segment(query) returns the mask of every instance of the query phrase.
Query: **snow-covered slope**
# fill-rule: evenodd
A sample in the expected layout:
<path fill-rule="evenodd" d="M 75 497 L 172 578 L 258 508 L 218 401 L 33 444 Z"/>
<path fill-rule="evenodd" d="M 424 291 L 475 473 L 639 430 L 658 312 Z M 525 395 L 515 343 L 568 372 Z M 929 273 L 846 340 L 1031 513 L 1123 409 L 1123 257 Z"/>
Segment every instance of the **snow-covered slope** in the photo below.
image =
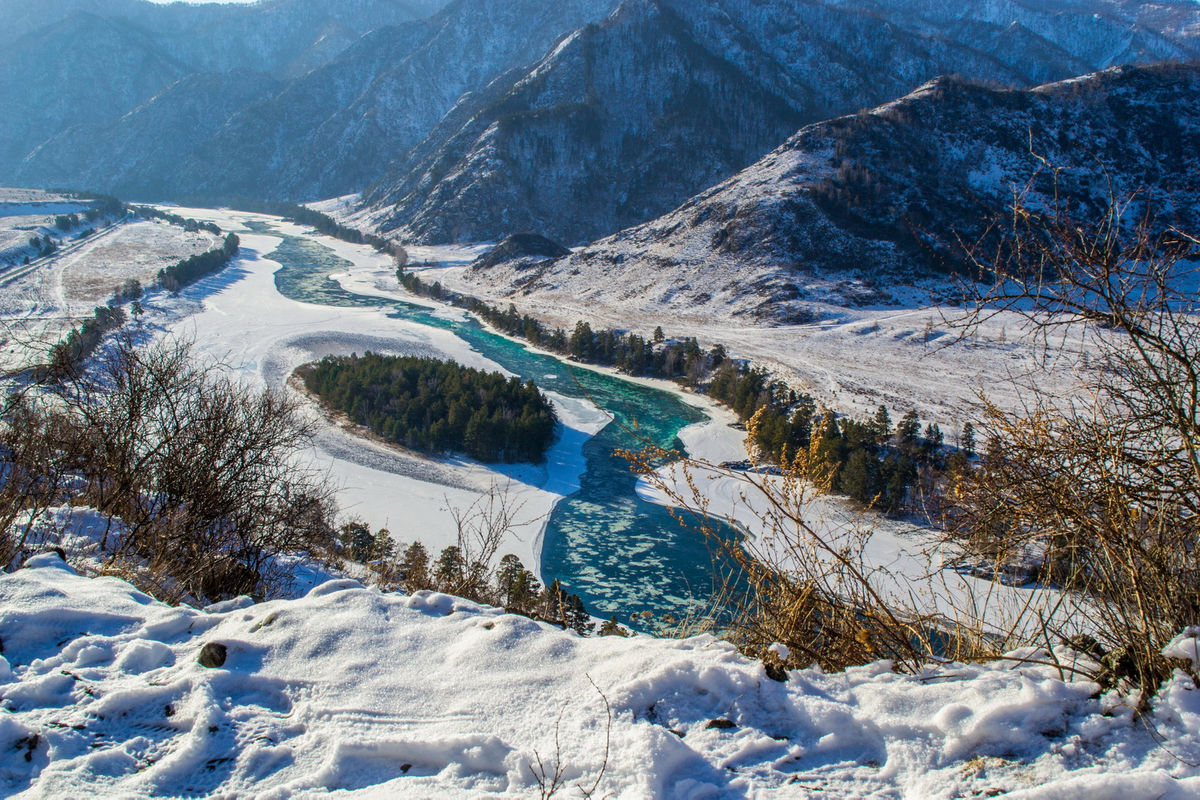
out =
<path fill-rule="evenodd" d="M 1177 672 L 1140 722 L 1113 696 L 1096 697 L 1093 684 L 1062 682 L 1052 669 L 1009 663 L 990 666 L 942 664 L 915 676 L 896 675 L 883 662 L 831 675 L 800 669 L 779 683 L 728 645 L 708 637 L 679 640 L 608 637 L 593 640 L 437 593 L 384 594 L 349 581 L 326 582 L 299 598 L 255 605 L 234 600 L 205 610 L 167 607 L 113 577 L 79 577 L 52 553 L 0 578 L 0 792 L 23 797 L 194 795 L 305 797 L 340 791 L 378 797 L 537 797 L 554 784 L 563 797 L 585 790 L 617 798 L 729 798 L 749 795 L 942 798 L 1004 794 L 1014 797 L 1195 797 L 1200 790 L 1195 764 L 1200 755 L 1200 696 L 1190 679 Z M 1196 650 L 1191 638 L 1176 643 L 1179 651 Z"/>
<path fill-rule="evenodd" d="M 576 243 L 651 217 L 772 148 L 803 121 L 785 98 L 766 91 L 716 54 L 698 45 L 678 15 L 654 1 L 625 2 L 603 25 L 585 27 L 564 40 L 530 71 L 503 76 L 482 92 L 466 97 L 423 143 L 393 168 L 394 179 L 384 179 L 365 202 L 390 208 L 384 229 L 400 229 L 404 237 L 438 242 L 496 240 L 520 230 L 548 231 L 554 238 Z"/>
<path fill-rule="evenodd" d="M 756 164 L 655 221 L 629 229 L 533 270 L 500 268 L 470 272 L 465 278 L 492 293 L 503 289 L 526 296 L 557 294 L 644 311 L 675 311 L 768 320 L 803 319 L 810 300 L 828 298 L 831 285 L 844 302 L 883 300 L 897 273 L 924 275 L 954 268 L 957 236 L 970 243 L 1040 168 L 1035 153 L 1060 168 L 1058 190 L 1083 218 L 1116 194 L 1145 188 L 1160 214 L 1185 230 L 1200 230 L 1200 68 L 1191 65 L 1144 68 L 1118 68 L 1025 91 L 990 89 L 949 79 L 936 80 L 904 98 L 863 113 L 808 126 Z M 1030 200 L 1051 191 L 1050 170 L 1043 170 Z"/>
<path fill-rule="evenodd" d="M 1119 64 L 1191 57 L 1194 44 L 1177 32 L 1174 39 L 1137 23 L 1129 11 L 1111 4 L 1003 3 L 944 5 L 895 0 L 868 3 L 777 0 L 749 3 L 738 0 L 626 0 L 607 22 L 578 31 L 526 73 L 503 76 L 482 92 L 469 96 L 365 197 L 385 229 L 419 242 L 495 241 L 514 231 L 533 230 L 576 244 L 658 216 L 709 185 L 754 162 L 802 124 L 850 113 L 900 96 L 940 74 L 957 74 L 1026 87 Z"/>
<path fill-rule="evenodd" d="M 566 0 L 550 3 L 534 0 L 457 0 L 431 18 L 407 22 L 394 12 L 372 15 L 368 8 L 343 9 L 366 34 L 288 79 L 266 98 L 252 97 L 228 110 L 229 96 L 217 81 L 193 81 L 186 90 L 200 94 L 197 99 L 164 92 L 147 101 L 161 126 L 149 136 L 133 115 L 122 116 L 133 106 L 113 107 L 115 113 L 87 144 L 85 134 L 70 131 L 31 153 L 31 146 L 15 155 L 21 162 L 0 163 L 0 174 L 15 170 L 14 182 L 23 185 L 74 185 L 76 177 L 69 166 L 88 160 L 98 185 L 110 188 L 119 180 L 121 188 L 139 196 L 165 199 L 230 197 L 312 199 L 346 193 L 379 178 L 390 162 L 418 143 L 464 93 L 479 88 L 508 67 L 530 64 L 565 33 L 607 13 L 616 0 Z M 173 143 L 161 170 L 147 174 L 133 168 L 127 150 L 160 151 L 163 138 Z M 212 108 L 213 118 L 197 131 L 190 128 L 187 108 L 200 105 Z M 50 119 L 26 127 L 48 138 L 60 132 Z M 305 0 L 311 5 L 336 14 L 341 5 L 325 0 Z M 188 70 L 228 73 L 228 67 L 188 63 Z M 263 31 L 272 29 L 268 19 L 258 19 Z M 37 64 L 26 64 L 22 69 L 37 74 Z"/>

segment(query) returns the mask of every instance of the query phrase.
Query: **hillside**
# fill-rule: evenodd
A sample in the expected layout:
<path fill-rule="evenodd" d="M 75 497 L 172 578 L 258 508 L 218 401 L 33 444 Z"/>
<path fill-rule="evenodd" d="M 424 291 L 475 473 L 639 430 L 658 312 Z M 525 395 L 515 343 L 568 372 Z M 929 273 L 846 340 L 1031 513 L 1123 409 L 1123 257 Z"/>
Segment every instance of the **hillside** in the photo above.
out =
<path fill-rule="evenodd" d="M 1006 3 L 947 7 L 904 2 L 832 3 L 777 0 L 752 4 L 730 0 L 626 0 L 610 19 L 576 32 L 528 71 L 497 79 L 487 90 L 465 98 L 415 151 L 410 152 L 363 198 L 382 228 L 405 239 L 428 243 L 497 240 L 516 230 L 534 230 L 575 245 L 659 216 L 697 192 L 753 163 L 801 126 L 886 102 L 941 74 L 959 74 L 1013 86 L 1030 86 L 1124 63 L 1191 57 L 1196 43 L 1186 37 L 1170 38 L 1131 19 L 1129 10 L 1110 4 L 1091 6 Z"/>
<path fill-rule="evenodd" d="M 386 165 L 419 142 L 464 93 L 480 87 L 502 70 L 533 61 L 566 32 L 607 12 L 611 0 L 569 0 L 559 3 L 457 0 L 430 19 L 407 21 L 393 9 L 388 14 L 350 13 L 362 26 L 370 19 L 379 25 L 309 69 L 290 75 L 270 92 L 230 106 L 230 94 L 218 80 L 194 80 L 179 93 L 140 93 L 147 106 L 130 115 L 133 105 L 109 107 L 121 111 L 90 131 L 70 130 L 71 124 L 98 120 L 46 118 L 28 126 L 28 136 L 14 137 L 13 160 L 0 161 L 0 174 L 21 185 L 75 184 L 73 165 L 86 162 L 98 186 L 120 187 L 131 195 L 164 199 L 252 197 L 314 200 L 358 189 L 384 172 Z M 163 140 L 171 142 L 161 170 L 150 174 L 136 170 L 126 150 L 159 151 Z M 213 109 L 212 119 L 198 132 L 193 129 L 188 109 L 197 105 Z M 158 120 L 157 135 L 148 135 L 138 122 L 148 114 Z M 225 71 L 219 65 L 198 63 L 185 68 L 206 73 Z M 37 150 L 27 142 L 37 134 L 48 139 Z M 164 76 L 157 92 L 182 75 L 178 68 L 175 78 Z M 35 72 L 45 68 L 29 63 L 20 70 Z M 257 23 L 270 31 L 271 20 L 262 18 Z M 312 0 L 315 8 L 331 5 Z"/>
<path fill-rule="evenodd" d="M 808 300 L 834 296 L 844 302 L 888 300 L 887 287 L 899 278 L 942 275 L 963 267 L 957 241 L 974 242 L 989 218 L 1002 211 L 1040 169 L 1035 153 L 1059 168 L 1058 192 L 1084 216 L 1107 201 L 1109 190 L 1119 195 L 1141 188 L 1162 218 L 1186 230 L 1200 230 L 1200 212 L 1195 204 L 1200 153 L 1200 67 L 1118 68 L 1029 90 L 998 90 L 950 79 L 937 79 L 899 100 L 862 113 L 808 126 L 753 166 L 650 223 L 625 230 L 563 258 L 518 271 L 502 267 L 471 272 L 464 278 L 491 291 L 520 291 L 524 296 L 569 295 L 575 302 L 617 304 L 660 312 L 671 309 L 772 320 L 803 318 Z M 1045 200 L 1053 189 L 1050 170 L 1042 170 L 1030 188 L 1032 201 Z"/>
<path fill-rule="evenodd" d="M 0 108 L 23 110 L 0 118 L 0 175 L 10 180 L 21 160 L 51 139 L 78 124 L 116 124 L 122 117 L 150 100 L 164 106 L 171 98 L 159 98 L 158 94 L 190 74 L 251 72 L 280 79 L 293 78 L 330 61 L 373 28 L 425 16 L 441 4 L 426 1 L 360 0 L 331 4 L 322 0 L 272 0 L 251 5 L 156 4 L 142 0 L 61 0 L 32 4 L 14 0 L 0 1 L 0 18 L 6 22 L 0 37 Z M 108 143 L 102 135 L 84 143 L 76 139 L 57 144 L 59 155 L 68 145 L 67 159 L 75 162 Z M 45 184 L 79 186 L 69 169 L 56 170 L 53 154 L 47 164 L 27 174 L 46 177 Z M 221 86 L 208 92 L 192 83 L 190 91 L 201 92 L 199 99 L 173 95 L 179 102 L 222 108 Z M 136 149 L 155 150 L 162 140 L 135 128 L 116 133 L 135 134 Z M 129 161 L 113 160 L 117 170 L 134 168 Z M 183 122 L 171 134 L 188 130 Z M 99 178 L 111 188 L 107 173 Z"/>
<path fill-rule="evenodd" d="M 1180 0 L 1150 6 L 1107 0 L 1029 4 L 1007 0 L 976 7 L 888 0 L 770 0 L 756 4 L 726 0 L 629 0 L 610 18 L 619 0 L 466 0 L 417 2 L 280 0 L 249 5 L 161 5 L 129 0 L 110 6 L 90 0 L 56 0 L 37 14 L 14 6 L 0 65 L 0 104 L 26 111 L 0 120 L 0 182 L 46 187 L 80 184 L 150 200 L 282 199 L 305 202 L 367 190 L 372 219 L 405 238 L 427 241 L 489 240 L 529 229 L 575 245 L 664 214 L 695 193 L 753 163 L 802 125 L 879 104 L 946 72 L 1023 87 L 1124 63 L 1196 58 L 1200 6 Z"/>
<path fill-rule="evenodd" d="M 0 579 L 0 685 L 6 709 L 0 721 L 0 786 L 8 796 L 280 794 L 311 797 L 337 790 L 361 796 L 533 796 L 589 790 L 616 797 L 741 797 L 759 792 L 801 797 L 815 790 L 843 797 L 891 796 L 941 798 L 1012 793 L 1009 797 L 1118 796 L 1190 797 L 1199 790 L 1195 731 L 1200 715 L 1191 680 L 1178 671 L 1140 724 L 1115 693 L 1096 696 L 1094 684 L 1062 682 L 1052 668 L 1017 663 L 932 665 L 916 677 L 893 674 L 885 661 L 833 675 L 794 669 L 784 683 L 768 678 L 762 666 L 715 639 L 589 638 L 438 593 L 386 594 L 345 579 L 321 583 L 295 599 L 255 604 L 245 597 L 201 610 L 163 605 L 114 577 L 85 578 L 48 552 Z M 1177 650 L 1195 655 L 1196 640 L 1180 637 Z"/>

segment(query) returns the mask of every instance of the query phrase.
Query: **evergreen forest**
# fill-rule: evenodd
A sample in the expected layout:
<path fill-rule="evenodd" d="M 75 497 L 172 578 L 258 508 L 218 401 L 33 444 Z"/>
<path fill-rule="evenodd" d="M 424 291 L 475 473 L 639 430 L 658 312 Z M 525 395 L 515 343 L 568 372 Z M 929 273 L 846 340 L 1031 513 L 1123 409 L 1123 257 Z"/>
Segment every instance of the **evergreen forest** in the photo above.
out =
<path fill-rule="evenodd" d="M 368 352 L 362 355 L 330 356 L 298 370 L 308 390 L 358 423 L 396 444 L 431 454 L 461 452 L 483 462 L 541 462 L 554 439 L 557 419 L 552 406 L 533 383 L 432 358 L 387 356 Z"/>

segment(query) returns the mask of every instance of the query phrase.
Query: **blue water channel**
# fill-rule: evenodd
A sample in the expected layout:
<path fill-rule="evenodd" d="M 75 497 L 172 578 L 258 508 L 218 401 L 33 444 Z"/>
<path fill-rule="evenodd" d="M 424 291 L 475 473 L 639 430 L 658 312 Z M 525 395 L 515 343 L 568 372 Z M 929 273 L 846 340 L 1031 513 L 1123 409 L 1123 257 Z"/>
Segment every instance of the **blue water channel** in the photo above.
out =
<path fill-rule="evenodd" d="M 489 359 L 543 388 L 573 397 L 586 397 L 615 416 L 615 420 L 585 444 L 586 472 L 582 475 L 579 490 L 557 504 L 548 522 L 542 553 L 542 574 L 547 581 L 557 578 L 571 591 L 580 595 L 593 615 L 629 621 L 632 615 L 648 611 L 658 618 L 670 614 L 681 617 L 706 611 L 713 593 L 714 559 L 705 535 L 680 525 L 665 508 L 639 500 L 635 491 L 636 478 L 626 460 L 613 454 L 618 449 L 640 449 L 639 436 L 666 448 L 682 448 L 677 436 L 682 427 L 707 419 L 706 414 L 670 393 L 571 365 L 562 360 L 531 351 L 521 344 L 487 331 L 475 319 L 447 320 L 418 305 L 349 293 L 327 275 L 345 271 L 351 265 L 317 242 L 284 234 L 282 243 L 268 257 L 282 265 L 275 275 L 276 288 L 285 296 L 301 302 L 331 306 L 392 307 L 389 316 L 453 332 Z M 275 236 L 282 234 L 255 222 L 250 227 Z"/>

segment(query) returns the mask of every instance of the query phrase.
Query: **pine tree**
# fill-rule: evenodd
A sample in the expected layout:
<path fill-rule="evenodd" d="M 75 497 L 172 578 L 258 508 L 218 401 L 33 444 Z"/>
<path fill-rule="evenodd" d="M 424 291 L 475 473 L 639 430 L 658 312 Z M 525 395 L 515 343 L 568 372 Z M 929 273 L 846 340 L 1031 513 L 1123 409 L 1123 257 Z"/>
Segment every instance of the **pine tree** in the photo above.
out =
<path fill-rule="evenodd" d="M 907 453 L 912 454 L 917 450 L 920 429 L 919 418 L 915 409 L 910 409 L 903 416 L 896 427 L 896 436 L 899 447 Z"/>
<path fill-rule="evenodd" d="M 935 452 L 944 445 L 944 438 L 939 426 L 935 423 L 929 423 L 924 432 L 924 438 L 928 449 Z"/>
<path fill-rule="evenodd" d="M 887 439 L 891 432 L 892 428 L 892 423 L 887 408 L 881 404 L 878 408 L 872 420 L 872 427 L 878 441 L 881 443 Z"/>
<path fill-rule="evenodd" d="M 465 582 L 466 574 L 466 566 L 461 549 L 455 545 L 449 545 L 441 552 L 434 566 L 433 577 L 438 590 L 447 593 L 454 593 L 460 589 Z"/>
<path fill-rule="evenodd" d="M 509 553 L 501 559 L 497 577 L 497 584 L 500 596 L 500 601 L 509 612 L 529 613 L 533 610 L 540 590 L 537 579 L 532 572 L 526 569 L 518 557 Z"/>
<path fill-rule="evenodd" d="M 372 536 L 369 526 L 362 522 L 355 520 L 342 525 L 340 536 L 342 546 L 354 561 L 364 562 L 370 560 L 372 553 Z"/>
<path fill-rule="evenodd" d="M 599 636 L 615 636 L 626 637 L 631 636 L 631 632 L 619 624 L 614 614 L 610 619 L 604 622 L 598 633 Z"/>
<path fill-rule="evenodd" d="M 571 629 L 582 636 L 588 636 L 594 631 L 595 625 L 592 621 L 581 598 L 576 594 L 567 594 L 565 600 L 564 627 Z"/>
<path fill-rule="evenodd" d="M 391 560 L 395 552 L 395 543 L 388 529 L 382 527 L 372 536 L 371 551 L 371 556 L 372 560 L 381 560 L 386 561 Z"/>
<path fill-rule="evenodd" d="M 405 550 L 398 565 L 406 590 L 412 592 L 431 588 L 432 584 L 429 572 L 429 556 L 425 547 L 419 542 L 415 542 Z"/>
<path fill-rule="evenodd" d="M 850 456 L 840 471 L 838 477 L 838 484 L 841 492 L 863 503 L 872 503 L 879 491 L 879 461 L 875 455 L 863 449 L 857 449 Z"/>
<path fill-rule="evenodd" d="M 966 456 L 973 456 L 975 452 L 975 430 L 973 425 L 970 421 L 966 421 L 963 425 L 959 439 L 961 449 Z"/>

